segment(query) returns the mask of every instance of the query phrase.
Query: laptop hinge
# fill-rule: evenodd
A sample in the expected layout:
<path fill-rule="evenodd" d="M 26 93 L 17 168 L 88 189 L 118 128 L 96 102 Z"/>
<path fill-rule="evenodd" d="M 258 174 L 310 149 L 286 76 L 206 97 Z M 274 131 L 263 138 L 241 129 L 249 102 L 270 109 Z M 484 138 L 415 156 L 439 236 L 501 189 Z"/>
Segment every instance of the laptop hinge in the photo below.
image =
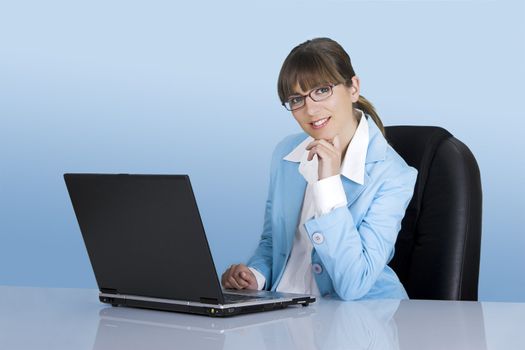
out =
<path fill-rule="evenodd" d="M 116 289 L 110 288 L 100 288 L 100 292 L 102 293 L 109 294 L 118 294 Z"/>
<path fill-rule="evenodd" d="M 200 296 L 200 301 L 201 303 L 210 304 L 219 304 L 219 302 L 217 298 L 201 297 Z"/>

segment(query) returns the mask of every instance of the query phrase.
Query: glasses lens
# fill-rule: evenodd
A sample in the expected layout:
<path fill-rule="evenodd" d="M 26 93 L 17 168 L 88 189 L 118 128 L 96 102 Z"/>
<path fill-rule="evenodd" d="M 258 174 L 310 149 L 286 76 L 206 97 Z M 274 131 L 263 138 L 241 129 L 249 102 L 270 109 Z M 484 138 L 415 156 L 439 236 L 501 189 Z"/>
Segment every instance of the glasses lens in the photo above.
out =
<path fill-rule="evenodd" d="M 285 102 L 285 106 L 289 111 L 295 110 L 302 107 L 304 104 L 305 99 L 301 96 L 295 96 L 297 97 L 292 97 L 288 99 L 289 100 Z"/>
<path fill-rule="evenodd" d="M 327 98 L 332 95 L 332 87 L 328 85 L 326 86 L 322 86 L 315 89 L 311 92 L 311 96 L 313 100 L 318 101 L 320 101 Z"/>

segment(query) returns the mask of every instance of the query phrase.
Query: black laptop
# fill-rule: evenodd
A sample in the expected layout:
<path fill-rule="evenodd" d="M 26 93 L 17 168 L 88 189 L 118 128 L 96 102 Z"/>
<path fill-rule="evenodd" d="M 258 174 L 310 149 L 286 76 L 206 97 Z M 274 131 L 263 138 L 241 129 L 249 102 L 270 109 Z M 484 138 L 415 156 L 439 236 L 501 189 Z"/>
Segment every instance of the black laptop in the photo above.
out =
<path fill-rule="evenodd" d="M 65 181 L 95 275 L 100 292 L 99 301 L 116 306 L 127 306 L 217 316 L 230 316 L 238 314 L 278 309 L 297 304 L 305 306 L 315 301 L 314 297 L 307 295 L 263 291 L 225 290 L 221 288 L 191 185 L 188 175 L 76 174 L 64 174 Z"/>

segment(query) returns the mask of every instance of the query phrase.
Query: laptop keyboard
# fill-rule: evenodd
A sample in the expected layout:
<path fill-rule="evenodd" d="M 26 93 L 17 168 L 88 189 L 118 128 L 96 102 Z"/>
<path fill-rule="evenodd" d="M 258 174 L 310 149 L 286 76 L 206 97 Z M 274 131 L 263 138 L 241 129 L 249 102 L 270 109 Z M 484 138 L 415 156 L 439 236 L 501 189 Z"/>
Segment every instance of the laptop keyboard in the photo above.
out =
<path fill-rule="evenodd" d="M 266 298 L 263 298 L 256 296 L 243 295 L 235 294 L 224 293 L 223 295 L 226 303 L 238 303 L 248 301 L 252 301 L 263 300 Z"/>

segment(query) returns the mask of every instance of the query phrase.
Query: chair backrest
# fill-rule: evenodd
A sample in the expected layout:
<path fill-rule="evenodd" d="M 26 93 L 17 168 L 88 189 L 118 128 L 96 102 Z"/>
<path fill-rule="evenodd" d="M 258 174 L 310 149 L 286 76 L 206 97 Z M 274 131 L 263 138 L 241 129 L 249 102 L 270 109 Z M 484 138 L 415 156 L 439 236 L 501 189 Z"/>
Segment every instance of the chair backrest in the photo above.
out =
<path fill-rule="evenodd" d="M 396 272 L 405 287 L 410 298 L 418 299 L 477 300 L 481 236 L 482 194 L 479 169 L 476 161 L 469 148 L 443 128 L 424 126 L 392 126 L 385 128 L 387 139 L 391 145 L 404 159 L 409 165 L 418 169 L 418 176 L 413 197 L 407 209 L 395 247 L 395 255 L 389 264 Z"/>

